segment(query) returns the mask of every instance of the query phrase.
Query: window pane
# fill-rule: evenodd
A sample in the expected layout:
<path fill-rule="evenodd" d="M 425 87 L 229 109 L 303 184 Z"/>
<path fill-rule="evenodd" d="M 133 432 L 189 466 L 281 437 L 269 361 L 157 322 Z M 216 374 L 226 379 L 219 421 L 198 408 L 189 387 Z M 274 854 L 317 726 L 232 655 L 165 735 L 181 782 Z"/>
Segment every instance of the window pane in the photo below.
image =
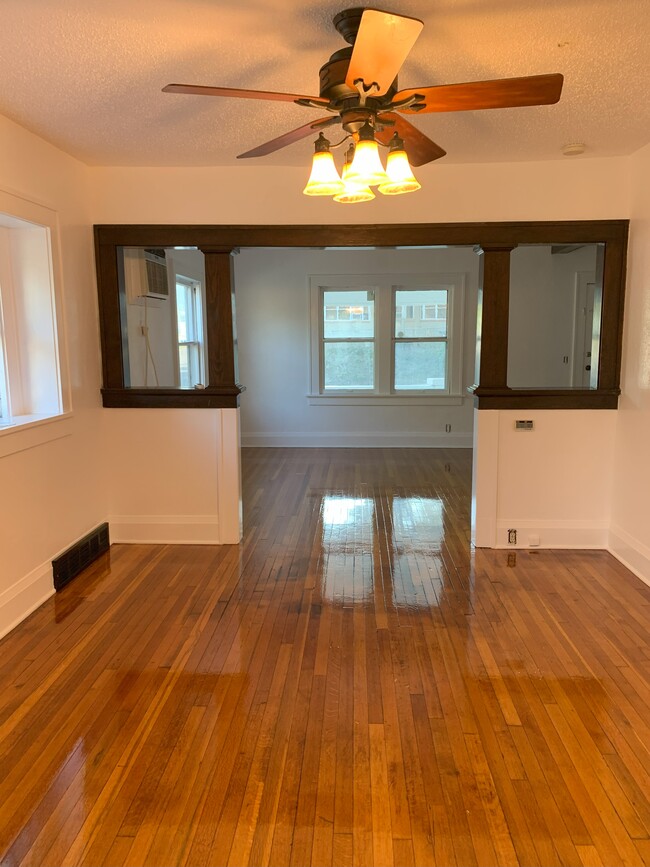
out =
<path fill-rule="evenodd" d="M 180 381 L 180 388 L 191 388 L 192 386 L 191 380 L 190 357 L 189 346 L 185 344 L 178 347 L 179 355 Z"/>
<path fill-rule="evenodd" d="M 191 288 L 185 283 L 176 282 L 176 289 L 177 315 L 178 335 L 179 343 L 194 339 L 194 335 L 191 298 Z"/>
<path fill-rule="evenodd" d="M 440 390 L 446 389 L 446 358 L 447 346 L 445 342 L 396 342 L 395 347 L 395 389 Z"/>
<path fill-rule="evenodd" d="M 420 338 L 431 337 L 447 337 L 447 299 L 448 291 L 444 289 L 427 289 L 421 290 L 399 289 L 395 291 L 395 336 Z"/>
<path fill-rule="evenodd" d="M 370 342 L 329 342 L 324 344 L 324 390 L 335 389 L 366 390 L 374 388 L 374 344 Z"/>
<path fill-rule="evenodd" d="M 327 290 L 323 292 L 324 315 L 324 338 L 372 338 L 374 334 L 374 292 L 370 290 Z"/>

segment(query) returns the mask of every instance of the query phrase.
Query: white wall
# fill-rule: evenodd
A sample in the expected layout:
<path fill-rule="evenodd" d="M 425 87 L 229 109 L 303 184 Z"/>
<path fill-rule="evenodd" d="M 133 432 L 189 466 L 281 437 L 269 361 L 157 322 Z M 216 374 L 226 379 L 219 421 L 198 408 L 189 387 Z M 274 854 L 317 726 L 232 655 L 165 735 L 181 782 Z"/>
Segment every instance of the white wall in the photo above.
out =
<path fill-rule="evenodd" d="M 247 389 L 241 398 L 242 438 L 243 445 L 298 446 L 444 446 L 472 447 L 473 401 L 469 397 L 432 406 L 419 404 L 415 400 L 409 405 L 315 405 L 310 402 L 310 275 L 403 273 L 418 274 L 457 273 L 465 276 L 463 390 L 473 382 L 474 364 L 478 258 L 470 248 L 438 250 L 413 250 L 339 251 L 244 249 L 235 258 L 236 309 L 239 346 L 240 379 Z"/>
<path fill-rule="evenodd" d="M 0 635 L 4 633 L 53 592 L 51 559 L 106 518 L 107 510 L 104 467 L 101 455 L 100 406 L 100 375 L 96 293 L 94 276 L 91 219 L 88 204 L 88 168 L 0 115 L 0 189 L 51 208 L 58 213 L 60 231 L 63 293 L 63 319 L 60 339 L 65 340 L 69 365 L 69 381 L 73 415 L 29 430 L 13 429 L 2 433 L 0 441 Z"/>
<path fill-rule="evenodd" d="M 614 467 L 615 476 L 610 547 L 615 554 L 649 583 L 650 578 L 650 430 L 650 144 L 630 158 L 632 179 L 630 215 L 631 219 L 624 340 L 622 391 L 619 407 Z"/>
<path fill-rule="evenodd" d="M 579 548 L 607 548 L 611 509 L 612 461 L 616 430 L 616 411 L 593 411 L 571 410 L 554 411 L 522 410 L 484 411 L 476 412 L 476 446 L 473 496 L 483 508 L 476 517 L 474 539 L 478 547 L 513 547 L 508 541 L 508 529 L 518 530 L 516 547 Z M 533 430 L 516 430 L 516 419 L 533 420 Z"/>
<path fill-rule="evenodd" d="M 294 224 L 455 222 L 532 220 L 614 219 L 627 217 L 629 186 L 627 158 L 588 159 L 577 158 L 534 163 L 446 164 L 438 162 L 417 169 L 423 189 L 411 195 L 383 197 L 358 205 L 345 205 L 302 195 L 309 161 L 306 155 L 305 168 L 246 166 L 181 168 L 91 167 L 94 223 L 137 223 Z"/>

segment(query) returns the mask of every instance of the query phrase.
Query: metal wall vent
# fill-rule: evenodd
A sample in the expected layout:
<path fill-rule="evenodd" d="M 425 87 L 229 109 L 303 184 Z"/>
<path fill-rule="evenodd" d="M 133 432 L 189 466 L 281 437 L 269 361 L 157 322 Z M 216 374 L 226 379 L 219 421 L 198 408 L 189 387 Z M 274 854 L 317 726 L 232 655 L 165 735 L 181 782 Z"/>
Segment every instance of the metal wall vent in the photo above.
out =
<path fill-rule="evenodd" d="M 108 523 L 103 523 L 68 549 L 52 562 L 54 584 L 55 590 L 60 590 L 103 553 L 109 550 L 110 544 Z"/>

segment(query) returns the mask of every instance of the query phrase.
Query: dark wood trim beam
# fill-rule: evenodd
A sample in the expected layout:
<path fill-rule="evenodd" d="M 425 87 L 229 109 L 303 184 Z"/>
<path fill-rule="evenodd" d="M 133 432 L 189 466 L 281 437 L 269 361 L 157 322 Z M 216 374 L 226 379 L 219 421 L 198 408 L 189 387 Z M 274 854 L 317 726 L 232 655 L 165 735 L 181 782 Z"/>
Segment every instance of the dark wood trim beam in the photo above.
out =
<path fill-rule="evenodd" d="M 300 248 L 347 247 L 411 247 L 443 245 L 481 247 L 481 271 L 482 311 L 479 380 L 473 392 L 480 408 L 508 409 L 615 408 L 618 400 L 621 363 L 625 268 L 629 220 L 608 221 L 584 221 L 356 225 L 99 225 L 94 228 L 100 316 L 103 374 L 103 398 L 105 406 L 196 406 L 225 407 L 236 406 L 242 389 L 237 383 L 236 342 L 233 300 L 234 287 L 232 257 L 238 248 L 253 247 Z M 584 244 L 605 243 L 600 356 L 598 389 L 591 390 L 510 390 L 507 385 L 507 364 L 510 264 L 510 251 L 519 244 Z M 198 390 L 125 388 L 117 248 L 121 246 L 162 247 L 186 246 L 201 249 L 206 257 L 208 388 Z"/>
<path fill-rule="evenodd" d="M 236 368 L 233 311 L 234 276 L 231 250 L 224 250 L 217 252 L 202 247 L 205 263 L 207 325 L 208 386 L 233 389 L 236 385 Z"/>
<path fill-rule="evenodd" d="M 539 410 L 566 409 L 596 410 L 617 408 L 620 390 L 616 389 L 609 391 L 596 390 L 560 389 L 508 389 L 501 391 L 496 389 L 483 391 L 479 389 L 471 390 L 475 399 L 475 406 L 479 409 L 535 409 Z"/>
<path fill-rule="evenodd" d="M 509 298 L 510 276 L 510 256 L 513 246 L 492 246 L 483 244 L 476 250 L 480 257 L 479 270 L 479 308 L 481 319 L 477 324 L 477 353 L 477 369 L 479 374 L 477 389 L 485 391 L 496 388 L 502 390 L 507 388 Z"/>
<path fill-rule="evenodd" d="M 277 247 L 374 246 L 467 245 L 512 245 L 531 243 L 586 243 L 622 240 L 627 233 L 627 220 L 613 221 L 502 222 L 492 223 L 313 225 L 101 225 L 94 228 L 101 243 L 140 246 L 196 246 L 202 249 L 229 250 L 239 247 Z"/>
<path fill-rule="evenodd" d="M 624 310 L 624 296 L 626 269 L 627 232 L 624 241 L 617 240 L 606 244 L 604 260 L 599 367 L 598 383 L 599 389 L 609 389 L 616 388 L 620 382 Z"/>
<path fill-rule="evenodd" d="M 237 386 L 231 389 L 221 388 L 192 389 L 118 388 L 114 389 L 102 388 L 103 405 L 106 407 L 141 408 L 236 408 L 239 404 L 239 395 L 246 389 Z"/>
<path fill-rule="evenodd" d="M 118 272 L 116 246 L 102 242 L 102 232 L 95 226 L 94 234 L 97 277 L 99 292 L 99 311 L 103 382 L 105 386 L 113 388 L 124 388 L 123 374 L 122 337 Z"/>

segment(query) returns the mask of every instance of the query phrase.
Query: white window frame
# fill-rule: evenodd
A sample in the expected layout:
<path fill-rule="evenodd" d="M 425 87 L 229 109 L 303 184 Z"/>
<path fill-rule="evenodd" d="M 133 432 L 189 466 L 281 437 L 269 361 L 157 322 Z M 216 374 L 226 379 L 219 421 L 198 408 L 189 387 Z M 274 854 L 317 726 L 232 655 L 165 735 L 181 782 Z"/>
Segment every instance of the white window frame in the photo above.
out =
<path fill-rule="evenodd" d="M 71 417 L 71 403 L 63 324 L 61 288 L 62 283 L 58 217 L 56 211 L 40 203 L 29 200 L 4 190 L 0 190 L 0 228 L 4 230 L 0 239 L 0 380 L 4 418 L 0 420 L 0 457 L 68 434 L 70 430 L 60 422 Z M 18 312 L 15 279 L 16 255 L 6 230 L 29 228 L 29 224 L 44 230 L 47 282 L 47 286 L 38 290 L 38 302 L 44 318 L 37 327 L 48 335 L 52 365 L 48 368 L 49 390 L 38 397 L 30 389 L 25 374 L 24 344 L 26 336 Z M 26 428 L 38 428 L 38 431 L 26 433 Z"/>
<path fill-rule="evenodd" d="M 435 272 L 427 274 L 398 273 L 375 275 L 362 274 L 310 275 L 310 390 L 308 401 L 312 405 L 461 405 L 465 397 L 463 390 L 463 339 L 466 275 L 460 272 L 448 273 Z M 447 388 L 443 390 L 397 390 L 393 389 L 394 373 L 395 290 L 438 288 L 448 290 L 447 331 Z M 325 393 L 323 385 L 323 292 L 332 289 L 354 289 L 375 292 L 375 389 L 354 392 L 347 390 L 335 392 L 330 389 Z"/>
<path fill-rule="evenodd" d="M 176 363 L 178 367 L 178 380 L 180 384 L 180 346 L 197 347 L 198 353 L 198 381 L 189 388 L 199 384 L 205 384 L 205 357 L 203 336 L 204 332 L 204 296 L 202 284 L 200 280 L 176 273 L 174 280 L 174 299 L 177 304 L 178 285 L 189 288 L 192 292 L 192 328 L 195 339 L 182 341 L 178 333 L 178 310 L 176 305 L 175 309 L 177 353 Z"/>

